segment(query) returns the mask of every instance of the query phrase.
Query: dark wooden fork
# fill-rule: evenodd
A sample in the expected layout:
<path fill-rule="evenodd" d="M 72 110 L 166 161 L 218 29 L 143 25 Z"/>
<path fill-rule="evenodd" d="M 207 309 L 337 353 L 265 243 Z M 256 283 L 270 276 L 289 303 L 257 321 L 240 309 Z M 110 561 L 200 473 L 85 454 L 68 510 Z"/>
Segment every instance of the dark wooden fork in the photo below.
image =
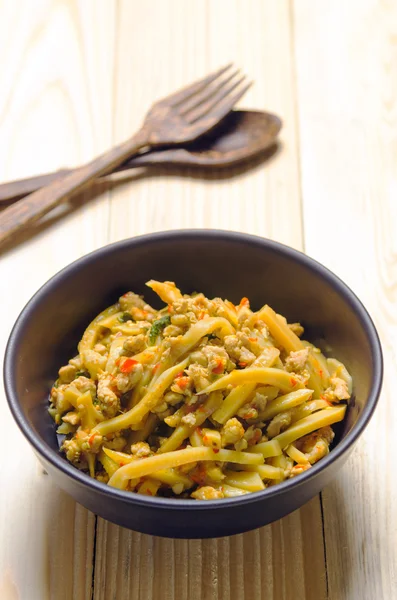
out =
<path fill-rule="evenodd" d="M 140 130 L 128 140 L 96 158 L 88 164 L 76 169 L 70 174 L 31 194 L 3 211 L 0 215 L 0 246 L 9 240 L 15 232 L 39 219 L 56 206 L 66 201 L 69 197 L 87 186 L 98 177 L 113 170 L 131 156 L 148 149 L 163 145 L 174 145 L 193 141 L 216 126 L 230 111 L 251 85 L 244 76 L 240 76 L 239 71 L 229 65 L 173 94 L 155 103 L 149 111 Z"/>

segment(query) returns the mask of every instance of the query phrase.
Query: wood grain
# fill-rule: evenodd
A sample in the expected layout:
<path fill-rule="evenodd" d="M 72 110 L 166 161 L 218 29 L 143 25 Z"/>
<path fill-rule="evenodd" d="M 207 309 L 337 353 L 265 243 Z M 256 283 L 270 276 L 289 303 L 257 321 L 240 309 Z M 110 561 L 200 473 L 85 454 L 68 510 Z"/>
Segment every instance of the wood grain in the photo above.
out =
<path fill-rule="evenodd" d="M 245 75 L 239 77 L 237 85 L 234 79 L 229 82 L 230 72 L 235 78 L 236 72 L 235 67 L 226 66 L 191 83 L 150 105 L 145 118 L 138 131 L 119 144 L 113 146 L 87 163 L 56 179 L 5 209 L 0 215 L 0 248 L 10 241 L 15 239 L 16 234 L 37 222 L 50 212 L 89 187 L 100 177 L 115 170 L 128 159 L 139 154 L 141 150 L 154 148 L 164 145 L 174 146 L 179 144 L 192 142 L 202 135 L 206 134 L 228 114 L 250 86 Z M 212 91 L 210 85 L 216 86 L 217 92 L 208 99 L 208 94 Z"/>
<path fill-rule="evenodd" d="M 283 124 L 277 116 L 265 111 L 232 110 L 221 122 L 218 126 L 205 135 L 182 147 L 178 147 L 154 150 L 136 155 L 113 170 L 112 174 L 138 167 L 155 166 L 198 166 L 213 170 L 216 166 L 225 168 L 238 164 L 242 169 L 251 167 L 251 161 L 246 160 L 255 156 L 257 161 L 269 159 L 277 149 L 277 136 Z M 13 202 L 71 173 L 72 169 L 64 169 L 54 172 L 0 184 L 0 204 Z"/>
<path fill-rule="evenodd" d="M 114 4 L 101 2 L 100 11 L 96 0 L 86 2 L 38 1 L 33 11 L 30 1 L 19 1 L 14 3 L 2 3 L 0 10 L 0 176 L 4 180 L 87 161 L 111 145 L 111 113 L 112 85 L 111 76 L 114 53 Z M 1 387 L 0 417 L 2 425 L 0 452 L 3 457 L 0 502 L 0 598 L 4 600 L 91 600 L 95 517 L 57 489 L 43 472 L 10 415 Z M 85 198 L 81 196 L 61 220 L 54 217 L 40 227 L 35 237 L 24 241 L 0 260 L 1 304 L 4 317 L 0 324 L 1 345 L 3 350 L 14 320 L 29 298 L 47 279 L 72 260 L 106 243 L 109 194 L 105 193 L 96 201 L 77 208 Z"/>
<path fill-rule="evenodd" d="M 397 225 L 396 215 L 397 163 L 397 7 L 395 3 L 364 0 L 360 2 L 313 3 L 306 0 L 295 4 L 295 57 L 297 73 L 302 181 L 306 251 L 332 269 L 348 283 L 364 302 L 375 320 L 382 340 L 385 362 L 385 380 L 379 407 L 352 456 L 336 481 L 324 491 L 324 523 L 330 600 L 351 599 L 397 598 L 397 484 L 392 463 L 392 446 L 397 432 L 397 410 L 393 392 L 397 364 L 395 350 L 397 335 L 396 301 L 397 257 L 396 253 Z"/>
<path fill-rule="evenodd" d="M 149 4 L 123 0 L 119 5 L 117 48 L 117 66 L 115 74 L 114 142 L 121 140 L 125 131 L 135 129 L 155 93 L 161 96 L 202 72 L 210 71 L 232 60 L 256 81 L 244 98 L 244 107 L 268 110 L 279 115 L 284 123 L 281 138 L 282 150 L 266 164 L 241 174 L 237 168 L 225 174 L 219 169 L 210 174 L 188 170 L 173 170 L 170 175 L 166 169 L 144 171 L 133 176 L 128 185 L 118 187 L 112 198 L 110 233 L 112 240 L 150 231 L 184 227 L 216 227 L 245 231 L 267 236 L 298 248 L 302 246 L 296 128 L 295 130 L 294 86 L 288 2 L 233 1 L 208 3 L 207 9 L 202 1 L 185 2 L 181 0 L 164 1 L 156 0 Z M 160 47 L 166 53 L 166 60 L 160 63 L 152 58 Z M 150 51 L 143 55 L 140 49 L 150 35 Z M 273 27 L 252 27 L 254 23 L 278 23 Z M 136 21 L 141 24 L 132 37 L 131 29 Z M 206 53 L 196 51 L 205 44 Z M 153 22 L 151 17 L 153 10 L 158 18 Z M 160 27 L 166 19 L 169 28 Z M 249 30 L 250 44 L 245 44 Z M 249 210 L 245 199 L 251 199 Z M 278 57 L 277 64 L 273 61 L 276 52 Z"/>
<path fill-rule="evenodd" d="M 127 598 L 131 600 L 205 600 L 209 599 L 242 600 L 253 598 L 258 600 L 304 598 L 326 599 L 325 573 L 322 537 L 316 534 L 318 522 L 321 518 L 318 500 L 313 500 L 300 510 L 271 525 L 243 535 L 211 540 L 170 540 L 131 532 L 100 519 L 97 534 L 94 598 L 100 600 L 111 598 Z"/>
<path fill-rule="evenodd" d="M 133 185 L 119 187 L 112 195 L 111 240 L 149 231 L 182 227 L 216 227 L 241 230 L 268 236 L 300 248 L 302 244 L 295 112 L 293 103 L 294 77 L 291 55 L 291 35 L 288 2 L 246 2 L 210 3 L 204 11 L 201 3 L 176 1 L 155 2 L 150 5 L 124 1 L 119 4 L 119 15 L 115 112 L 115 142 L 127 128 L 134 127 L 135 119 L 156 89 L 160 96 L 171 84 L 177 88 L 196 71 L 209 71 L 232 59 L 255 79 L 255 85 L 244 100 L 244 105 L 277 112 L 283 120 L 282 152 L 267 164 L 245 173 L 235 170 L 230 177 L 219 172 L 197 174 L 187 171 L 173 172 L 170 176 L 165 169 L 136 175 Z M 316 600 L 327 598 L 320 503 L 318 498 L 301 511 L 277 524 L 245 535 L 223 540 L 183 541 L 160 540 L 123 531 L 98 519 L 94 598 L 100 600 L 113 597 L 155 600 L 176 598 L 182 600 L 243 600 L 251 597 L 284 600 L 305 596 L 310 588 Z M 138 31 L 136 38 L 130 38 L 134 20 L 141 22 L 143 30 L 149 20 L 154 5 L 158 18 L 150 27 L 151 52 L 155 53 L 159 43 L 167 50 L 167 60 L 161 68 L 152 62 L 151 53 L 135 62 L 142 40 Z M 125 549 L 140 548 L 141 558 L 130 558 L 130 570 L 109 579 L 104 573 L 122 563 Z M 127 76 L 132 71 L 139 73 L 138 80 L 150 69 L 155 69 L 155 82 L 139 90 L 140 95 L 135 99 L 136 80 Z M 246 35 L 254 19 L 275 24 L 273 28 L 251 31 L 251 45 L 243 44 Z M 194 51 L 202 39 L 207 41 L 208 57 Z M 187 28 L 189 23 L 189 36 L 178 36 L 176 32 Z M 272 56 L 280 56 L 280 64 L 275 69 Z M 171 27 L 166 32 L 161 25 L 166 18 Z M 228 34 L 218 36 L 221 27 Z M 311 588 L 306 578 L 310 572 Z"/>
<path fill-rule="evenodd" d="M 2 468 L 0 503 L 0 600 L 219 600 L 368 600 L 397 598 L 396 511 L 397 488 L 391 450 L 397 427 L 396 406 L 391 392 L 396 375 L 396 244 L 397 134 L 396 124 L 397 6 L 389 0 L 359 0 L 327 2 L 252 0 L 153 0 L 149 3 L 138 0 L 37 0 L 34 12 L 27 0 L 0 4 L 0 176 L 5 181 L 84 163 L 136 130 L 152 100 L 233 59 L 256 81 L 244 101 L 244 107 L 266 109 L 283 118 L 282 148 L 266 163 L 245 171 L 236 168 L 230 173 L 185 170 L 141 169 L 120 185 L 101 185 L 75 199 L 63 214 L 52 214 L 0 260 L 0 278 L 3 285 L 0 339 L 3 349 L 12 325 L 23 305 L 43 282 L 72 260 L 110 241 L 157 230 L 186 227 L 217 227 L 256 233 L 301 248 L 333 269 L 359 294 L 373 315 L 383 340 L 387 377 L 379 409 L 345 468 L 323 494 L 285 519 L 248 534 L 214 540 L 164 540 L 131 532 L 96 518 L 56 488 L 40 467 L 12 420 L 4 400 L 0 403 Z"/>

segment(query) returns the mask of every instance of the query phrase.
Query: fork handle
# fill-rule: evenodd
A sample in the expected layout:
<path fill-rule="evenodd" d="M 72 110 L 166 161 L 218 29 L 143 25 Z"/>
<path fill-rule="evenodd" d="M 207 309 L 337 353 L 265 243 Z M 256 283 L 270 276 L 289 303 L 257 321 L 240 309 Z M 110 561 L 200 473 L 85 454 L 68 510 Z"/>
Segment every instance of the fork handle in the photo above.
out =
<path fill-rule="evenodd" d="M 149 135 L 145 128 L 141 128 L 135 136 L 97 157 L 89 163 L 76 169 L 61 179 L 55 181 L 31 194 L 4 210 L 0 215 L 0 247 L 9 241 L 13 235 L 26 226 L 32 224 L 58 205 L 65 203 L 70 196 L 82 190 L 98 177 L 114 169 L 132 155 L 136 154 L 149 143 Z"/>
<path fill-rule="evenodd" d="M 73 170 L 65 168 L 49 173 L 12 181 L 0 184 L 0 206 L 12 203 L 55 181 L 69 174 Z"/>

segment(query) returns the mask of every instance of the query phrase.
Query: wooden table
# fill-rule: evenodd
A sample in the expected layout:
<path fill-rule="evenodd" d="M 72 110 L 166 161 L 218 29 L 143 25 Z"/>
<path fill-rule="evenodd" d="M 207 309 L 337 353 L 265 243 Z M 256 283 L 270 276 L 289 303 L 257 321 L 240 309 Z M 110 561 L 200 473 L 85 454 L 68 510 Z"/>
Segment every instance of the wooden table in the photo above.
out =
<path fill-rule="evenodd" d="M 14 249 L 0 257 L 1 303 L 0 339 L 3 347 L 19 311 L 40 285 L 73 260 L 112 241 L 152 231 L 190 227 L 233 229 L 261 235 L 301 248 L 340 275 L 362 299 L 375 320 L 383 342 L 387 374 L 378 410 L 337 480 L 302 509 L 276 523 L 248 534 L 216 540 L 174 541 L 130 532 L 97 518 L 56 488 L 40 467 L 10 415 L 3 396 L 1 404 L 0 563 L 0 600 L 172 600 L 324 600 L 392 600 L 397 598 L 397 483 L 391 442 L 397 434 L 397 401 L 392 395 L 392 381 L 396 382 L 397 302 L 397 4 L 391 1 L 263 0 L 80 0 L 15 0 L 0 5 L 0 174 L 3 181 L 85 162 L 135 131 L 151 101 L 233 59 L 256 81 L 242 105 L 274 111 L 284 119 L 280 151 L 267 163 L 230 173 L 159 169 L 133 172 L 122 183 L 101 185 L 73 200 L 66 211 L 56 212 L 42 223 Z"/>

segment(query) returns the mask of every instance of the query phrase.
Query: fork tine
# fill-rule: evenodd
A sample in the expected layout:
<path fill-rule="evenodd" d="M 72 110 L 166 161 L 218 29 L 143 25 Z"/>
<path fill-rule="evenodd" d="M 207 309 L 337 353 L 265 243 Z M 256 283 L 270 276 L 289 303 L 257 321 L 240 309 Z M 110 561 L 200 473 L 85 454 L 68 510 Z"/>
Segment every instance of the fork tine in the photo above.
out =
<path fill-rule="evenodd" d="M 203 89 L 198 91 L 192 96 L 179 104 L 178 109 L 179 114 L 185 115 L 200 105 L 209 100 L 220 90 L 225 86 L 239 74 L 239 69 L 235 69 L 228 72 L 226 77 L 219 77 L 210 84 L 207 84 Z"/>
<path fill-rule="evenodd" d="M 253 84 L 253 81 L 249 81 L 244 87 L 232 96 L 227 98 L 216 107 L 216 110 L 212 110 L 209 116 L 210 119 L 214 121 L 214 124 L 218 122 L 226 116 L 233 108 L 237 103 Z"/>
<path fill-rule="evenodd" d="M 217 94 L 209 99 L 208 101 L 201 104 L 194 110 L 185 116 L 188 122 L 192 124 L 202 118 L 210 112 L 209 116 L 218 115 L 219 111 L 224 112 L 225 115 L 232 109 L 234 105 L 245 93 L 252 84 L 251 82 L 238 91 L 233 95 L 231 95 L 234 90 L 240 86 L 246 80 L 246 76 L 244 75 L 236 81 L 231 83 L 232 84 L 220 89 Z"/>
<path fill-rule="evenodd" d="M 175 107 L 183 101 L 189 98 L 193 95 L 225 73 L 225 72 L 232 67 L 233 63 L 229 63 L 229 64 L 216 71 L 209 75 L 170 95 L 163 99 L 168 105 Z"/>

